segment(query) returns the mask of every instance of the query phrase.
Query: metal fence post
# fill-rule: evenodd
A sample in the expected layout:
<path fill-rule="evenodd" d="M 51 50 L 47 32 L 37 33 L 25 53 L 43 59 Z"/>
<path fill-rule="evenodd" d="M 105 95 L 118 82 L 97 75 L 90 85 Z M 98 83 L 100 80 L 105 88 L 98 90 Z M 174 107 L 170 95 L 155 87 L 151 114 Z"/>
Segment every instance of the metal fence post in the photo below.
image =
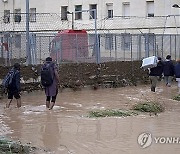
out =
<path fill-rule="evenodd" d="M 123 49 L 124 53 L 123 51 L 124 58 L 123 56 L 125 62 L 126 57 L 125 52 L 126 48 L 125 50 L 125 36 L 123 35 L 121 35 L 121 40 L 123 37 Z"/>
<path fill-rule="evenodd" d="M 156 45 L 156 34 L 154 37 L 155 42 L 154 43 L 154 51 L 156 56 L 159 56 L 157 52 Z"/>
<path fill-rule="evenodd" d="M 31 59 L 30 46 L 29 31 L 29 0 L 26 0 L 26 56 L 27 60 L 26 63 L 27 65 L 31 64 Z"/>
<path fill-rule="evenodd" d="M 95 9 L 91 10 L 94 11 L 95 25 L 95 30 L 96 44 L 96 57 L 97 55 L 96 60 L 97 64 L 101 63 L 100 62 L 100 56 L 99 43 L 99 38 L 97 32 L 97 10 Z"/>
<path fill-rule="evenodd" d="M 164 37 L 164 35 L 162 35 L 162 45 L 161 49 L 162 53 L 161 52 L 162 56 L 163 57 L 164 57 L 163 48 L 164 44 L 163 46 L 164 41 L 163 43 Z"/>
<path fill-rule="evenodd" d="M 170 55 L 172 55 L 172 45 L 171 47 L 172 42 L 171 35 L 169 36 L 170 38 L 170 42 L 169 40 L 170 44 Z"/>
<path fill-rule="evenodd" d="M 75 39 L 76 39 L 75 43 L 76 41 L 76 51 L 75 54 L 76 52 L 75 59 L 76 57 L 76 62 L 78 62 L 78 35 L 77 33 Z"/>
<path fill-rule="evenodd" d="M 176 57 L 177 47 L 177 37 L 176 36 L 178 35 L 175 35 L 175 59 L 176 61 Z"/>
<path fill-rule="evenodd" d="M 139 37 L 138 42 L 138 54 L 139 52 L 138 57 L 140 60 L 141 58 L 141 37 L 142 39 L 141 35 L 138 35 L 138 39 Z"/>
<path fill-rule="evenodd" d="M 116 33 L 114 37 L 115 41 L 115 45 L 114 43 L 115 47 L 115 61 L 117 61 L 117 38 Z"/>
<path fill-rule="evenodd" d="M 42 60 L 41 47 L 41 36 L 39 36 L 39 52 L 40 56 L 39 54 L 40 63 L 40 65 Z"/>
<path fill-rule="evenodd" d="M 58 64 L 58 51 L 56 51 L 56 64 Z M 57 48 L 57 42 L 55 40 L 55 45 Z"/>
<path fill-rule="evenodd" d="M 10 46 L 9 44 L 10 48 L 8 52 L 8 61 L 10 67 L 12 65 L 11 60 L 12 58 L 13 60 L 12 53 L 13 49 L 12 45 L 13 45 L 13 40 L 12 42 L 13 37 L 14 36 L 10 35 L 12 37 L 8 38 L 11 40 L 7 41 L 10 43 L 8 44 L 12 43 L 11 44 Z"/>
<path fill-rule="evenodd" d="M 60 49 L 59 53 L 60 51 L 59 56 L 60 54 L 59 58 L 60 64 L 62 61 L 63 56 L 62 45 L 62 41 L 63 37 L 61 35 L 60 37 Z"/>
<path fill-rule="evenodd" d="M 131 57 L 131 62 L 133 58 L 133 57 L 132 53 L 133 55 L 132 43 L 132 35 L 131 33 L 130 38 L 131 42 L 130 43 Z"/>
<path fill-rule="evenodd" d="M 1 37 L 1 58 L 3 58 L 3 37 Z"/>

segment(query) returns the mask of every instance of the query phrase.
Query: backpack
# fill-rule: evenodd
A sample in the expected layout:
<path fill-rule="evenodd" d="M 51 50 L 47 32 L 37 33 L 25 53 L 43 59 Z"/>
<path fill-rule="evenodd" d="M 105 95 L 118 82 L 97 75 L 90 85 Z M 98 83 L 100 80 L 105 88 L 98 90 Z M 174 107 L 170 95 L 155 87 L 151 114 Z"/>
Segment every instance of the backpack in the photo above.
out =
<path fill-rule="evenodd" d="M 15 72 L 12 68 L 7 74 L 3 80 L 2 83 L 3 88 L 6 89 L 12 84 L 12 81 L 15 74 Z"/>
<path fill-rule="evenodd" d="M 42 66 L 41 73 L 41 85 L 45 87 L 47 87 L 51 86 L 53 82 L 53 78 L 51 74 L 51 68 L 50 70 L 51 67 L 54 68 L 53 66 L 55 65 L 52 64 L 45 64 Z"/>

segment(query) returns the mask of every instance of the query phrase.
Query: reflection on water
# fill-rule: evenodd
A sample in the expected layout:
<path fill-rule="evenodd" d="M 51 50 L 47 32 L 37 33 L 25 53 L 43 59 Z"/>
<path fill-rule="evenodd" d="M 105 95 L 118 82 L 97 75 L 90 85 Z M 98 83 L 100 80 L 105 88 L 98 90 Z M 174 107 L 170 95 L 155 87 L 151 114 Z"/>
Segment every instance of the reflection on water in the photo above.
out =
<path fill-rule="evenodd" d="M 0 116 L 0 135 L 7 135 L 18 141 L 18 139 L 24 143 L 30 143 L 34 146 L 50 150 L 50 153 L 61 154 L 132 154 L 136 153 L 141 154 L 156 154 L 154 153 L 163 154 L 170 154 L 168 153 L 178 154 L 180 150 L 179 144 L 156 144 L 153 142 L 151 146 L 143 149 L 138 145 L 137 140 L 140 133 L 149 132 L 154 136 L 166 136 L 179 137 L 180 123 L 180 103 L 171 99 L 177 90 L 176 86 L 170 87 L 159 86 L 156 93 L 150 92 L 150 88 L 147 86 L 140 86 L 138 87 L 129 87 L 113 89 L 101 89 L 94 91 L 86 89 L 75 92 L 68 90 L 59 93 L 56 105 L 52 111 L 46 110 L 44 92 L 35 92 L 28 94 L 24 93 L 22 97 L 22 108 L 18 109 L 16 108 L 16 102 L 14 101 L 9 109 L 4 109 L 4 104 L 0 102 L 0 112 L 2 113 Z M 146 101 L 147 100 L 158 101 L 166 105 L 166 112 L 163 113 L 157 116 L 141 115 L 133 117 L 121 118 L 114 117 L 110 118 L 100 118 L 96 119 L 94 118 L 90 119 L 86 117 L 88 111 L 94 109 L 119 108 L 131 108 L 134 103 Z M 0 101 L 5 102 L 5 99 Z"/>

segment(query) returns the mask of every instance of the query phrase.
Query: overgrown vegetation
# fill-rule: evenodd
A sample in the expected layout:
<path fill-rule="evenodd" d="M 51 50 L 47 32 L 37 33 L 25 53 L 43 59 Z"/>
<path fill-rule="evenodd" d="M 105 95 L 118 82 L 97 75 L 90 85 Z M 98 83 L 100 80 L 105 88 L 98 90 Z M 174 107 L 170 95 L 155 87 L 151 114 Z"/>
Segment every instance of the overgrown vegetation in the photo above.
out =
<path fill-rule="evenodd" d="M 20 141 L 18 142 L 13 141 L 2 136 L 1 138 L 0 136 L 0 154 L 28 154 L 40 151 L 44 151 L 42 152 L 46 153 L 46 151 L 42 149 L 39 149 L 35 147 L 30 146 L 29 144 L 27 145 L 23 145 Z"/>
<path fill-rule="evenodd" d="M 133 110 L 136 110 L 142 112 L 148 112 L 159 113 L 164 111 L 164 106 L 159 103 L 150 101 L 143 103 L 141 103 L 134 105 Z"/>
<path fill-rule="evenodd" d="M 180 94 L 176 96 L 174 96 L 173 100 L 175 100 L 180 101 Z"/>
<path fill-rule="evenodd" d="M 106 109 L 108 110 L 104 110 L 90 111 L 89 113 L 89 117 L 110 117 L 114 116 L 121 117 L 125 117 L 135 115 L 139 114 L 138 113 L 130 110 L 125 110 L 125 111 L 118 109 L 120 110 L 110 109 Z"/>
<path fill-rule="evenodd" d="M 13 141 L 9 140 L 5 138 L 0 138 L 0 153 L 3 154 L 13 154 L 17 153 L 28 154 L 30 151 L 28 146 L 24 146 L 20 144 L 22 143 L 17 143 Z"/>

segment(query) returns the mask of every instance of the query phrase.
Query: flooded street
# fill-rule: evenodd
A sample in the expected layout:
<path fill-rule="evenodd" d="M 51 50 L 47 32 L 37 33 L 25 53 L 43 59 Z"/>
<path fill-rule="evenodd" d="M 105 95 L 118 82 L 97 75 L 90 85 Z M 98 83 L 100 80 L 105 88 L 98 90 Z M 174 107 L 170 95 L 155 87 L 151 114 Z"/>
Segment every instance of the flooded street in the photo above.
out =
<path fill-rule="evenodd" d="M 58 94 L 57 101 L 54 109 L 50 111 L 46 109 L 44 91 L 38 91 L 30 93 L 23 93 L 22 98 L 22 108 L 18 109 L 16 107 L 16 102 L 14 99 L 9 109 L 4 109 L 6 99 L 0 101 L 0 135 L 11 137 L 15 140 L 19 140 L 23 143 L 31 143 L 31 145 L 47 150 L 51 154 L 113 154 L 170 154 L 168 153 L 179 154 L 180 150 L 180 144 L 175 142 L 166 142 L 166 137 L 176 137 L 176 139 L 180 138 L 180 102 L 176 101 L 172 99 L 177 91 L 176 83 L 171 87 L 166 87 L 162 85 L 158 85 L 156 93 L 151 92 L 149 85 L 118 88 L 114 89 L 108 88 L 93 90 L 86 88 L 80 91 L 73 91 L 68 89 L 64 90 Z M 88 111 L 99 109 L 131 109 L 134 104 L 148 100 L 159 102 L 165 105 L 165 112 L 158 114 L 158 116 L 146 114 L 122 118 L 118 117 L 98 118 L 87 118 Z M 144 148 L 138 144 L 138 136 L 143 133 L 149 133 L 153 136 L 146 142 L 141 141 L 146 144 L 152 139 L 151 143 L 148 147 Z"/>

